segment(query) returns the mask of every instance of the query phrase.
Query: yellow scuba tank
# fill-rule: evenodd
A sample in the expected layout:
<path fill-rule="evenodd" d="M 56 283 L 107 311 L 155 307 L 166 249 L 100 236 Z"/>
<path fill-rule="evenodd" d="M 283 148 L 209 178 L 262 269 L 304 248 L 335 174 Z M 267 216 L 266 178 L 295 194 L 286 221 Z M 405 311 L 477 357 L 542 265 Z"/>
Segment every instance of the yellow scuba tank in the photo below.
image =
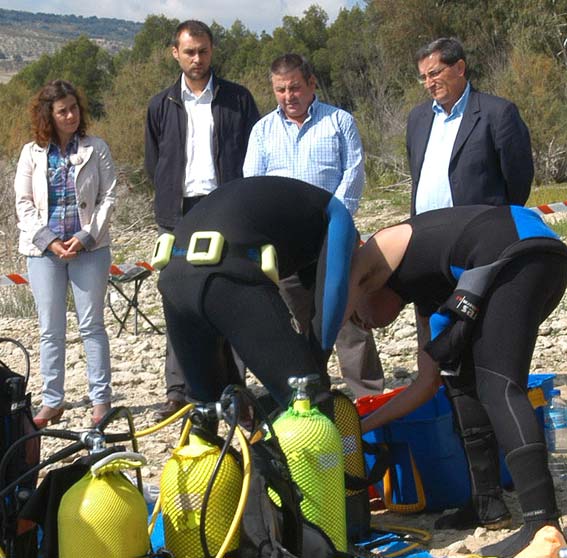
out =
<path fill-rule="evenodd" d="M 58 513 L 59 558 L 124 558 L 130 556 L 144 556 L 151 550 L 147 526 L 148 516 L 146 503 L 142 494 L 120 471 L 126 468 L 138 467 L 146 463 L 145 458 L 139 454 L 128 452 L 117 452 L 100 460 L 92 466 L 90 471 L 63 494 Z"/>
<path fill-rule="evenodd" d="M 232 454 L 228 452 L 223 457 L 207 503 L 203 502 L 208 485 L 222 450 L 215 444 L 207 441 L 195 432 L 194 427 L 189 436 L 189 444 L 174 450 L 172 456 L 165 465 L 160 482 L 160 496 L 166 546 L 176 558 L 201 558 L 205 553 L 201 543 L 200 534 L 203 506 L 206 504 L 205 533 L 208 550 L 211 555 L 217 554 L 226 537 L 237 508 L 242 486 L 243 478 L 241 468 Z M 227 551 L 236 550 L 240 544 L 238 531 Z"/>
<path fill-rule="evenodd" d="M 341 434 L 345 471 L 347 534 L 349 541 L 356 541 L 367 539 L 370 531 L 371 516 L 368 492 L 368 487 L 383 477 L 387 464 L 387 452 L 375 449 L 376 463 L 370 474 L 366 472 L 360 417 L 354 403 L 347 395 L 336 389 L 332 389 L 326 398 L 318 402 L 318 408 L 331 420 Z"/>
<path fill-rule="evenodd" d="M 297 391 L 292 406 L 275 421 L 273 426 L 281 447 L 286 456 L 292 477 L 299 487 L 303 495 L 301 509 L 304 516 L 323 530 L 332 541 L 337 550 L 347 552 L 347 540 L 343 451 L 341 437 L 335 425 L 316 408 L 312 407 L 306 389 L 309 384 L 318 381 L 318 375 L 298 378 L 290 378 L 287 383 Z"/>

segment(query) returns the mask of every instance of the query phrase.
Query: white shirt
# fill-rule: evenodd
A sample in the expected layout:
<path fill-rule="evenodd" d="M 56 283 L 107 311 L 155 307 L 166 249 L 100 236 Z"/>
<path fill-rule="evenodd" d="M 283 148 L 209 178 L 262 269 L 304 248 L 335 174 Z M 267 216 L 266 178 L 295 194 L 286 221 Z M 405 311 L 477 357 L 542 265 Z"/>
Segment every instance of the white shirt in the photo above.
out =
<path fill-rule="evenodd" d="M 214 126 L 211 103 L 213 98 L 212 83 L 212 74 L 205 88 L 199 96 L 194 95 L 187 85 L 185 79 L 181 79 L 181 91 L 187 118 L 186 153 L 187 157 L 183 193 L 183 197 L 192 197 L 208 194 L 217 188 L 217 181 L 213 158 L 213 136 Z"/>
<path fill-rule="evenodd" d="M 431 210 L 453 206 L 452 196 L 449 179 L 449 166 L 454 144 L 468 100 L 470 88 L 468 83 L 463 93 L 448 115 L 438 103 L 434 100 L 432 108 L 435 114 L 426 150 L 418 184 L 416 196 L 416 215 Z"/>

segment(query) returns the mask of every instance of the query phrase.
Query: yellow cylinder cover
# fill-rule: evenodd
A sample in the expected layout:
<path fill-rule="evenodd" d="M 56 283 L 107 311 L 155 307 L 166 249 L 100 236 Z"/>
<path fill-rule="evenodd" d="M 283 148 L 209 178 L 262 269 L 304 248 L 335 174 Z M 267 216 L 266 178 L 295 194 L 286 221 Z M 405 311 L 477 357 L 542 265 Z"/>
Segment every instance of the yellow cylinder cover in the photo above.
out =
<path fill-rule="evenodd" d="M 334 409 L 334 423 L 342 438 L 343 454 L 345 471 L 352 476 L 358 478 L 365 478 L 366 474 L 360 420 L 355 406 L 347 396 L 339 392 L 333 397 Z M 357 490 L 346 490 L 346 495 L 349 496 L 363 492 L 366 493 L 366 488 Z"/>
<path fill-rule="evenodd" d="M 302 492 L 301 509 L 305 518 L 314 523 L 326 533 L 339 551 L 347 552 L 346 506 L 345 501 L 344 466 L 341 436 L 332 421 L 315 408 L 308 410 L 297 410 L 290 408 L 275 421 L 274 428 L 283 451 L 286 456 L 292 477 Z"/>
<path fill-rule="evenodd" d="M 204 554 L 200 539 L 201 510 L 206 489 L 220 453 L 220 448 L 192 435 L 190 444 L 175 450 L 165 466 L 161 477 L 160 490 L 166 547 L 178 558 L 200 558 Z M 212 555 L 216 555 L 224 541 L 237 508 L 242 486 L 242 471 L 234 457 L 229 452 L 224 458 L 212 489 L 207 508 L 205 532 L 209 551 Z M 239 535 L 237 534 L 228 549 L 229 551 L 237 549 L 239 545 Z"/>
<path fill-rule="evenodd" d="M 58 512 L 59 558 L 121 558 L 146 555 L 150 549 L 150 544 L 147 525 L 148 517 L 147 507 L 144 498 L 132 483 L 117 471 L 96 478 L 89 472 L 63 495 Z"/>

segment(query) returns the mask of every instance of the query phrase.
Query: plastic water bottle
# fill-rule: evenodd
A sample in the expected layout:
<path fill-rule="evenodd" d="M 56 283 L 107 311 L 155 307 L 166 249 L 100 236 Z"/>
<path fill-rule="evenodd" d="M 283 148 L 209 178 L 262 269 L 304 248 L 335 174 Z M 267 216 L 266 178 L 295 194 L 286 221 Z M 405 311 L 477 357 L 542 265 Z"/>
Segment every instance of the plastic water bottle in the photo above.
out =
<path fill-rule="evenodd" d="M 550 400 L 544 411 L 544 419 L 545 433 L 548 451 L 554 453 L 560 453 L 567 452 L 567 415 L 566 404 L 560 397 L 560 391 L 556 389 L 550 391 Z"/>

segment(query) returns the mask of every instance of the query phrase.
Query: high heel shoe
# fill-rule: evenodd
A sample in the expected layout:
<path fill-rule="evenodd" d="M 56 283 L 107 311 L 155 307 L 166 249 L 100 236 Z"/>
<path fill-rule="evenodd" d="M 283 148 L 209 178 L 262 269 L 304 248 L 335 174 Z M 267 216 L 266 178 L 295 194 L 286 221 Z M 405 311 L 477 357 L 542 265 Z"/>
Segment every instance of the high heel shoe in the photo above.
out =
<path fill-rule="evenodd" d="M 100 404 L 93 404 L 93 412 L 91 421 L 91 425 L 94 427 L 98 426 L 98 425 L 107 413 L 111 408 L 111 403 L 102 403 Z"/>
<path fill-rule="evenodd" d="M 44 405 L 37 414 L 33 417 L 33 421 L 36 427 L 41 430 L 49 425 L 47 424 L 55 424 L 59 423 L 62 415 L 64 411 L 64 407 L 55 408 Z"/>

